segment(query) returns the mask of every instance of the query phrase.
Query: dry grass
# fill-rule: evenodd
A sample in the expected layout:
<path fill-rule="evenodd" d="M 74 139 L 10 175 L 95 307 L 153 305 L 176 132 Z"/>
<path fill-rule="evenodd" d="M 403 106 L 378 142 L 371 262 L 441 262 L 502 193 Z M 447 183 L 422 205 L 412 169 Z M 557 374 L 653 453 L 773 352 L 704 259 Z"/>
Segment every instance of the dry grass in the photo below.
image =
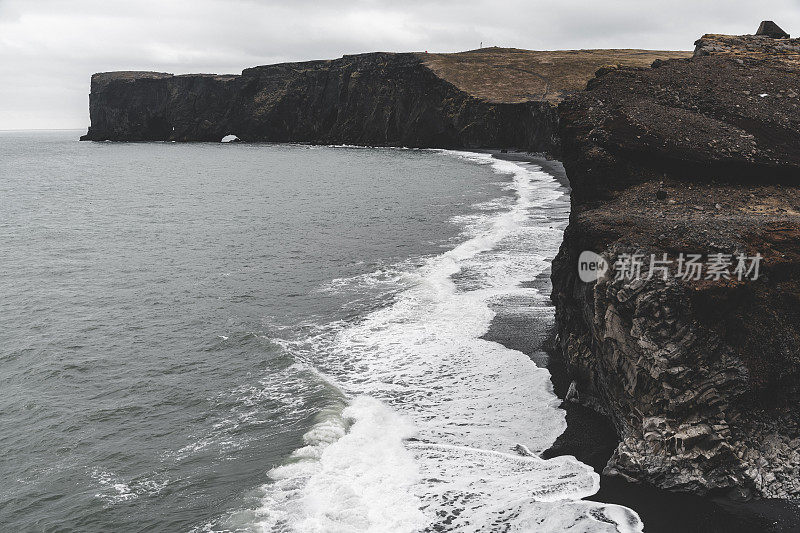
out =
<path fill-rule="evenodd" d="M 601 66 L 648 66 L 657 59 L 686 58 L 693 54 L 688 51 L 657 51 L 632 49 L 541 51 L 491 47 L 459 53 L 443 54 L 419 54 L 425 64 L 439 76 L 465 92 L 488 101 L 513 103 L 534 100 L 559 101 L 568 93 L 584 89 L 587 82 Z"/>

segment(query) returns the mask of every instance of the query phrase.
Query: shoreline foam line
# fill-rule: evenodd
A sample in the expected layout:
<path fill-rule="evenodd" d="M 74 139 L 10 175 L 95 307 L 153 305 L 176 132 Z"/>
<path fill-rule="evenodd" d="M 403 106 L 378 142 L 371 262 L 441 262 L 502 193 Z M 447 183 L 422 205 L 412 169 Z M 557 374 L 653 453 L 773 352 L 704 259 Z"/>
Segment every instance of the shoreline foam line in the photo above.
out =
<path fill-rule="evenodd" d="M 272 481 L 263 487 L 262 504 L 252 518 L 261 531 L 351 531 L 388 532 L 443 531 L 476 532 L 501 528 L 505 531 L 642 531 L 642 523 L 636 513 L 624 507 L 580 500 L 599 490 L 599 475 L 570 455 L 547 460 L 513 452 L 521 444 L 536 453 L 548 448 L 566 427 L 565 414 L 552 390 L 548 369 L 538 367 L 523 353 L 483 339 L 495 315 L 490 304 L 538 294 L 521 283 L 543 272 L 558 249 L 562 230 L 547 223 L 547 208 L 565 200 L 559 183 L 537 167 L 494 158 L 489 154 L 441 151 L 445 155 L 491 165 L 494 173 L 512 178 L 506 190 L 514 196 L 514 203 L 478 213 L 466 229 L 468 237 L 452 249 L 424 261 L 391 304 L 368 314 L 361 320 L 296 346 L 307 360 L 351 399 L 346 408 L 329 412 L 306 434 L 306 446 L 294 452 L 290 461 L 268 473 Z M 456 282 L 455 275 L 470 280 Z"/>

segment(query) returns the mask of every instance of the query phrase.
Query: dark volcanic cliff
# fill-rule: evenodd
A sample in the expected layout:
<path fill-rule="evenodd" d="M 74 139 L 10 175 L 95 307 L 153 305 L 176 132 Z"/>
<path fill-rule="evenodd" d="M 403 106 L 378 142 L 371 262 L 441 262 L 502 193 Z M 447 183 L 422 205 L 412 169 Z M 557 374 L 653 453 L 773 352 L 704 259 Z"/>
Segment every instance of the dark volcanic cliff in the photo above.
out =
<path fill-rule="evenodd" d="M 655 59 L 684 56 L 684 52 L 654 52 L 638 50 L 617 50 L 542 52 L 493 48 L 459 54 L 376 53 L 348 56 L 336 60 L 278 64 L 247 69 L 240 75 L 182 75 L 142 72 L 112 72 L 93 75 L 90 97 L 91 126 L 84 140 L 133 140 L 217 141 L 231 133 L 246 141 L 261 141 L 458 148 L 518 147 L 533 150 L 551 150 L 555 146 L 556 110 L 554 103 L 564 94 L 582 88 L 591 73 L 604 64 L 645 65 Z"/>
<path fill-rule="evenodd" d="M 192 75 L 176 76 L 147 73 L 106 73 L 93 76 L 90 100 L 91 127 L 84 138 L 88 140 L 146 140 L 219 141 L 224 135 L 233 134 L 245 141 L 307 142 L 422 147 L 475 147 L 524 146 L 543 150 L 552 146 L 555 108 L 539 102 L 489 103 L 472 97 L 438 77 L 414 54 L 375 53 L 344 57 L 338 60 L 274 65 L 247 69 L 239 76 Z"/>
<path fill-rule="evenodd" d="M 800 40 L 706 35 L 698 41 L 694 59 L 657 62 L 652 69 L 611 69 L 600 72 L 584 92 L 560 104 L 562 158 L 573 189 L 570 225 L 552 269 L 559 341 L 575 379 L 580 399 L 611 416 L 621 441 L 605 472 L 673 489 L 703 493 L 736 488 L 740 495 L 800 498 L 800 258 Z M 674 262 L 665 281 L 660 274 L 648 279 L 651 253 L 662 259 L 664 252 L 674 261 L 681 254 L 730 254 L 763 255 L 759 279 L 719 278 L 683 279 Z M 645 258 L 640 279 L 619 279 L 613 267 L 595 282 L 585 283 L 578 277 L 578 255 L 586 249 L 602 255 L 612 264 L 624 253 L 640 253 Z"/>

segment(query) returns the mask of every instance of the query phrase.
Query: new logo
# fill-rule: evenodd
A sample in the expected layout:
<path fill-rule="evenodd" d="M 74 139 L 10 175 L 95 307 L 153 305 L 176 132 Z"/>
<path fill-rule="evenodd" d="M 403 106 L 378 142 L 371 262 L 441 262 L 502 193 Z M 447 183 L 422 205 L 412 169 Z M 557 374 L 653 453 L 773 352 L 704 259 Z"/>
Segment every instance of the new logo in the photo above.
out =
<path fill-rule="evenodd" d="M 580 255 L 578 261 L 578 273 L 581 281 L 588 283 L 594 282 L 605 274 L 608 269 L 608 263 L 603 257 L 591 251 L 583 251 Z"/>

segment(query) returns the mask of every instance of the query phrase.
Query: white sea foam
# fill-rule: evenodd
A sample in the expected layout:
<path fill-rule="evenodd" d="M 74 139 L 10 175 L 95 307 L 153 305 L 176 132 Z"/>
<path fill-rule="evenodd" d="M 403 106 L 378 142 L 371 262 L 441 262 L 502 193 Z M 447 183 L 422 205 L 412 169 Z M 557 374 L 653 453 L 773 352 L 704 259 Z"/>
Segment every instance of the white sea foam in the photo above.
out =
<path fill-rule="evenodd" d="M 388 290 L 395 291 L 401 289 L 409 283 L 413 282 L 414 277 L 408 273 L 414 266 L 409 262 L 406 264 L 394 265 L 383 267 L 373 271 L 351 277 L 343 278 L 334 278 L 317 289 L 317 292 L 326 293 L 335 293 L 347 290 L 360 289 L 368 289 L 385 288 Z"/>
<path fill-rule="evenodd" d="M 130 481 L 126 481 L 114 473 L 99 469 L 95 469 L 89 474 L 97 483 L 101 487 L 101 492 L 96 493 L 95 497 L 109 504 L 114 504 L 131 500 L 144 496 L 154 496 L 160 493 L 167 485 L 169 481 L 164 479 L 148 478 L 141 478 Z"/>
<path fill-rule="evenodd" d="M 296 451 L 289 463 L 270 471 L 271 482 L 263 487 L 262 507 L 250 517 L 261 531 L 344 532 L 481 531 L 641 531 L 642 525 L 636 513 L 623 507 L 579 500 L 599 490 L 599 477 L 591 468 L 568 456 L 544 460 L 535 455 L 548 448 L 566 427 L 565 415 L 552 391 L 548 370 L 536 366 L 525 354 L 483 339 L 494 316 L 493 303 L 523 301 L 542 296 L 520 284 L 544 272 L 558 248 L 564 221 L 549 218 L 548 209 L 562 201 L 563 191 L 552 177 L 533 166 L 524 166 L 478 154 L 446 152 L 453 156 L 491 165 L 498 173 L 512 176 L 511 188 L 517 200 L 502 210 L 503 201 L 473 220 L 467 241 L 403 274 L 404 288 L 392 304 L 333 334 L 320 334 L 293 349 L 304 351 L 309 361 L 352 400 L 345 409 L 320 414 L 319 422 L 306 434 L 306 446 Z M 531 450 L 534 456 L 520 455 L 518 449 Z M 458 275 L 470 281 L 457 284 Z"/>
<path fill-rule="evenodd" d="M 290 462 L 269 472 L 274 482 L 266 488 L 263 507 L 257 512 L 261 519 L 260 527 L 267 531 L 335 532 L 339 531 L 410 532 L 422 530 L 428 522 L 419 507 L 419 501 L 413 491 L 421 479 L 413 455 L 403 444 L 404 439 L 413 433 L 413 425 L 399 414 L 373 398 L 358 397 L 338 416 L 332 413 L 305 435 L 306 446 L 295 451 Z"/>

